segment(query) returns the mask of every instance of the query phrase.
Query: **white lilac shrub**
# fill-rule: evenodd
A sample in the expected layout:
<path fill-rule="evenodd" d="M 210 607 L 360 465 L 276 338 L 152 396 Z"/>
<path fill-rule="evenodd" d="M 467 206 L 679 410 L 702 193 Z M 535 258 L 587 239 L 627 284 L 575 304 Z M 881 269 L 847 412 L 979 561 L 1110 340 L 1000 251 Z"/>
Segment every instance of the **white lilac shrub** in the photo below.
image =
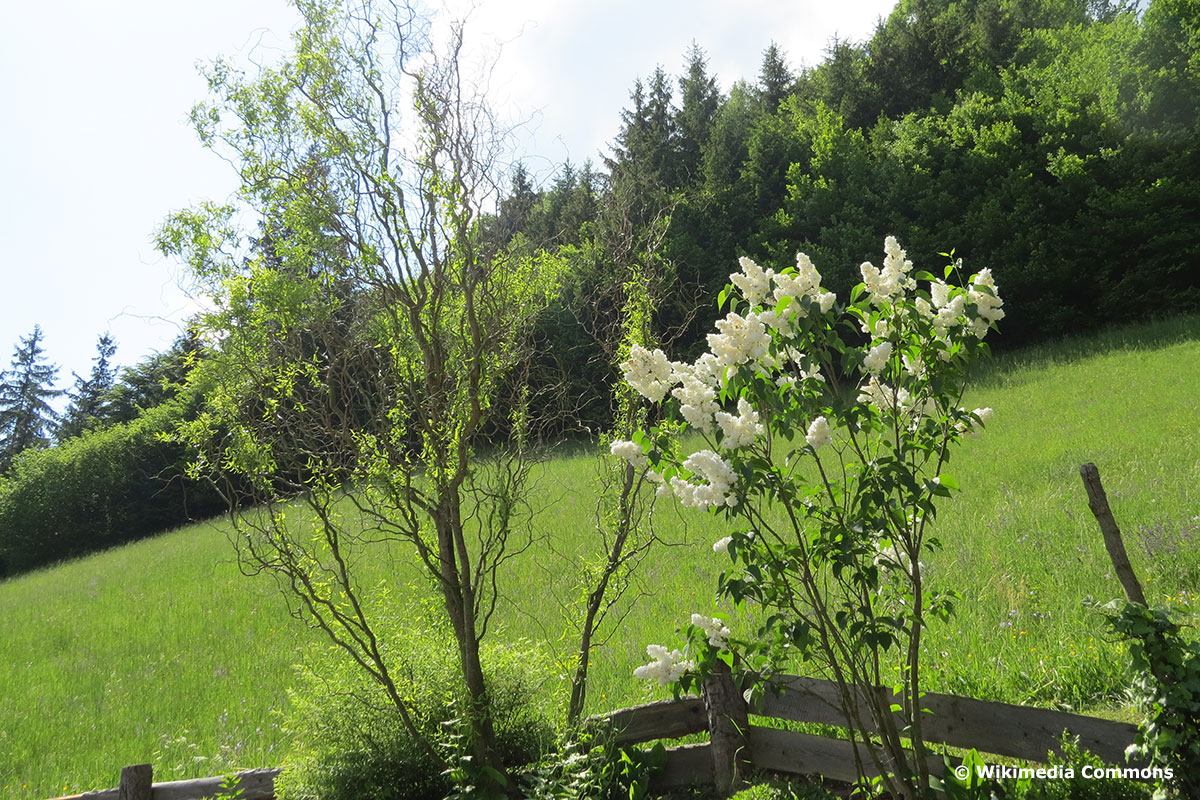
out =
<path fill-rule="evenodd" d="M 731 560 L 717 587 L 721 598 L 763 606 L 766 621 L 756 630 L 734 637 L 723 621 L 695 614 L 689 629 L 695 659 L 657 644 L 647 649 L 654 662 L 636 670 L 634 675 L 687 689 L 717 656 L 731 661 L 734 654 L 759 675 L 797 665 L 836 681 L 849 701 L 854 689 L 892 678 L 900 688 L 902 725 L 882 702 L 858 728 L 856 742 L 877 729 L 885 747 L 859 750 L 860 775 L 874 768 L 888 775 L 885 787 L 905 797 L 925 792 L 930 784 L 920 730 L 920 641 L 927 617 L 951 612 L 954 592 L 930 587 L 923 553 L 939 545 L 929 530 L 937 501 L 958 489 L 947 469 L 955 442 L 989 424 L 992 409 L 960 407 L 969 364 L 988 350 L 983 340 L 1005 313 L 990 269 L 960 280 L 961 262 L 951 262 L 940 277 L 916 270 L 894 237 L 885 239 L 883 265 L 861 264 L 861 280 L 844 303 L 822 287 L 820 274 L 806 254 L 798 254 L 795 266 L 776 272 L 743 257 L 719 303 L 728 311 L 707 337 L 708 351 L 691 363 L 672 361 L 664 351 L 635 347 L 621 366 L 627 383 L 652 403 L 664 405 L 661 424 L 611 448 L 683 504 L 724 516 L 732 527 L 712 549 Z M 678 452 L 683 433 L 699 435 L 705 446 L 685 455 Z"/>

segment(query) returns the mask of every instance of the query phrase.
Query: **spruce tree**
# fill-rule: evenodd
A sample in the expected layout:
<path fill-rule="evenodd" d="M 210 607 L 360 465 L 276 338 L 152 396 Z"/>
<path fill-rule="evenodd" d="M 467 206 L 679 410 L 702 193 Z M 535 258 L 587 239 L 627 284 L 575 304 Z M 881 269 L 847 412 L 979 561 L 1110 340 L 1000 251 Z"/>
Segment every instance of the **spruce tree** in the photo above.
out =
<path fill-rule="evenodd" d="M 0 473 L 8 470 L 17 454 L 29 448 L 48 446 L 50 439 L 49 434 L 58 416 L 48 402 L 62 393 L 52 387 L 57 375 L 57 367 L 45 361 L 40 326 L 36 326 L 28 337 L 23 337 L 15 350 L 10 370 L 0 373 Z"/>
<path fill-rule="evenodd" d="M 764 52 L 758 83 L 758 94 L 765 112 L 774 113 L 783 99 L 792 91 L 796 79 L 788 67 L 783 53 L 773 41 Z"/>
<path fill-rule="evenodd" d="M 56 434 L 60 440 L 80 435 L 89 428 L 104 423 L 109 420 L 111 403 L 110 394 L 115 382 L 116 372 L 111 360 L 116 351 L 117 345 L 110 333 L 106 332 L 99 337 L 97 343 L 97 352 L 90 375 L 86 379 L 73 372 L 76 384 L 67 393 L 71 400 Z"/>
<path fill-rule="evenodd" d="M 708 75 L 704 51 L 694 41 L 687 54 L 686 73 L 679 78 L 680 106 L 674 124 L 677 138 L 677 153 L 672 174 L 674 185 L 680 188 L 687 187 L 698 180 L 702 173 L 703 153 L 708 144 L 714 122 L 721 100 L 715 77 Z"/>

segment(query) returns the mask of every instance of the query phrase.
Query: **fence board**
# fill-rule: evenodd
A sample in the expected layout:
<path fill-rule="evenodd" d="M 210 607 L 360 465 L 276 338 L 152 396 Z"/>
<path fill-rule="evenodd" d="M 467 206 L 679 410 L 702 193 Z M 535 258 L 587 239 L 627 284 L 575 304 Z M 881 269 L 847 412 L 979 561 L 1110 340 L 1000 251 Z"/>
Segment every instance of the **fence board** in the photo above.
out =
<path fill-rule="evenodd" d="M 657 791 L 683 788 L 698 784 L 713 784 L 713 761 L 710 742 L 667 748 L 667 759 L 662 769 L 651 775 L 651 788 Z"/>
<path fill-rule="evenodd" d="M 852 745 L 849 741 L 751 725 L 748 736 L 751 752 L 750 759 L 755 766 L 769 770 L 805 775 L 818 774 L 831 779 L 851 782 L 857 779 Z"/>
<path fill-rule="evenodd" d="M 847 740 L 751 725 L 749 731 L 750 760 L 754 766 L 770 770 L 802 775 L 820 775 L 830 779 L 851 782 L 857 780 L 853 744 Z M 941 775 L 944 765 L 942 756 L 931 756 L 926 760 L 932 775 Z M 870 755 L 863 749 L 862 755 L 867 776 L 873 777 L 879 774 L 870 760 Z"/>
<path fill-rule="evenodd" d="M 156 783 L 152 785 L 152 800 L 199 800 L 214 797 L 218 794 L 223 777 L 210 777 L 188 780 Z M 236 787 L 244 790 L 243 800 L 271 800 L 274 796 L 274 779 L 282 770 L 278 768 L 249 770 L 239 773 Z M 57 800 L 118 800 L 118 789 L 108 789 L 64 797 Z"/>
<path fill-rule="evenodd" d="M 924 696 L 924 705 L 932 712 L 922 715 L 922 732 L 926 741 L 1038 762 L 1045 761 L 1048 751 L 1060 752 L 1059 741 L 1064 730 L 1079 738 L 1079 745 L 1109 763 L 1124 763 L 1124 750 L 1134 740 L 1137 730 L 1135 725 L 1063 712 L 941 694 L 929 693 Z M 836 682 L 813 678 L 782 676 L 783 694 L 768 691 L 751 712 L 759 715 L 846 727 L 846 721 L 838 706 Z M 864 719 L 870 718 L 863 707 Z"/>
<path fill-rule="evenodd" d="M 618 745 L 634 744 L 662 738 L 676 738 L 691 734 L 707 731 L 707 716 L 704 701 L 696 697 L 689 697 L 677 701 L 667 700 L 615 711 L 596 719 L 609 723 L 616 735 L 615 740 Z"/>

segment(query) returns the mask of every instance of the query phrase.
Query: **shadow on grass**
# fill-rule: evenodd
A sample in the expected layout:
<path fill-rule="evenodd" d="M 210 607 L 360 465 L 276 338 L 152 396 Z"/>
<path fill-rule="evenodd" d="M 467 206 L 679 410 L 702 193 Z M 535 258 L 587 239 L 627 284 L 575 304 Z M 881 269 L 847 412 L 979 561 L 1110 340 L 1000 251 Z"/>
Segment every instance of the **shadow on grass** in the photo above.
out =
<path fill-rule="evenodd" d="M 1088 358 L 1116 352 L 1149 351 L 1190 341 L 1200 341 L 1200 314 L 1169 316 L 1149 322 L 1116 326 L 1075 336 L 1065 337 L 1036 345 L 999 353 L 993 358 L 980 362 L 971 382 L 977 386 L 985 386 L 1003 383 L 1014 373 L 1034 367 L 1073 364 Z"/>

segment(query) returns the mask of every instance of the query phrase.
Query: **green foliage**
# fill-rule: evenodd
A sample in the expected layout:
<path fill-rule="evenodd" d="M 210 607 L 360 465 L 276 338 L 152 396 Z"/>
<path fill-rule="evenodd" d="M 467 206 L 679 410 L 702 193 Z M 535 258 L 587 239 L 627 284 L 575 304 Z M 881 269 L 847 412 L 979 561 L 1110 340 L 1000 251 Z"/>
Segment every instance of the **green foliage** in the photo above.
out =
<path fill-rule="evenodd" d="M 1200 645 L 1184 636 L 1182 628 L 1166 609 L 1151 609 L 1138 603 L 1114 601 L 1101 608 L 1108 627 L 1128 642 L 1133 674 L 1132 694 L 1145 713 L 1135 744 L 1127 754 L 1147 759 L 1152 766 L 1172 769 L 1173 778 L 1156 781 L 1156 785 L 1181 797 L 1200 797 Z"/>
<path fill-rule="evenodd" d="M 243 800 L 245 793 L 244 789 L 238 787 L 238 778 L 236 772 L 224 774 L 218 787 L 218 791 L 212 800 Z"/>
<path fill-rule="evenodd" d="M 298 672 L 298 686 L 290 691 L 291 704 L 284 724 L 294 743 L 288 767 L 276 782 L 281 800 L 423 800 L 457 791 L 459 797 L 485 798 L 486 768 L 476 769 L 465 740 L 469 735 L 463 705 L 467 696 L 457 660 L 453 635 L 434 621 L 430 612 L 419 610 L 394 618 L 386 628 L 402 653 L 403 677 L 397 682 L 422 731 L 454 766 L 449 772 L 408 733 L 380 686 L 338 649 L 317 650 Z M 538 650 L 526 641 L 514 641 L 486 648 L 482 658 L 489 689 L 490 710 L 504 764 L 517 767 L 535 762 L 551 747 L 555 734 L 549 719 L 548 699 L 541 685 L 549 678 L 549 663 Z"/>
<path fill-rule="evenodd" d="M 0 560 L 10 572 L 20 572 L 60 559 L 78 556 L 146 536 L 217 512 L 223 504 L 210 488 L 184 479 L 184 447 L 164 439 L 188 414 L 188 403 L 181 399 L 157 407 L 130 422 L 86 432 L 55 447 L 25 454 L 7 475 L 0 478 Z"/>
<path fill-rule="evenodd" d="M 1077 738 L 1063 737 L 1060 752 L 1050 751 L 1044 765 L 1020 765 L 1034 769 L 1041 767 L 1056 777 L 1040 778 L 1035 776 L 988 778 L 985 771 L 990 762 L 972 749 L 960 763 L 967 771 L 966 777 L 959 777 L 948 765 L 945 780 L 945 795 L 948 800 L 1132 800 L 1150 797 L 1151 790 L 1148 784 L 1129 779 L 1104 775 L 1104 771 L 1113 767 L 1080 747 Z"/>
<path fill-rule="evenodd" d="M 659 742 L 649 749 L 617 747 L 604 734 L 582 728 L 571 733 L 564 741 L 559 752 L 545 759 L 521 778 L 521 796 L 539 800 L 643 800 L 649 796 L 649 784 L 652 773 L 664 765 L 666 757 L 665 747 Z"/>
<path fill-rule="evenodd" d="M 797 780 L 776 779 L 756 784 L 735 794 L 731 800 L 834 800 L 836 795 L 816 784 Z"/>

